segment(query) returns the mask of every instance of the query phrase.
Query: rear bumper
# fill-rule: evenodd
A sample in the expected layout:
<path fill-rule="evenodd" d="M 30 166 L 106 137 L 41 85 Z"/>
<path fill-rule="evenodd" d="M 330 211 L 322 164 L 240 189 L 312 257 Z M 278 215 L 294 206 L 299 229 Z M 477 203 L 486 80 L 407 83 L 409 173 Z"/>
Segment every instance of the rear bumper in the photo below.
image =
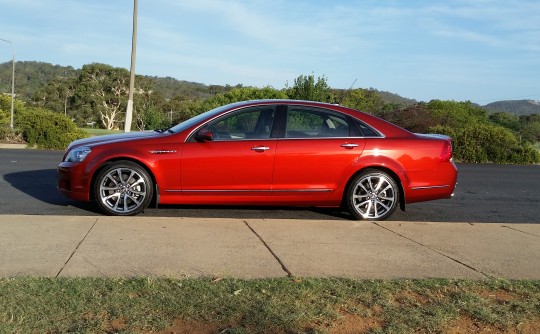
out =
<path fill-rule="evenodd" d="M 452 161 L 439 165 L 436 171 L 433 172 L 429 179 L 431 181 L 411 186 L 406 193 L 406 202 L 411 203 L 441 199 L 452 198 L 456 187 L 458 173 L 457 168 L 453 161 Z"/>

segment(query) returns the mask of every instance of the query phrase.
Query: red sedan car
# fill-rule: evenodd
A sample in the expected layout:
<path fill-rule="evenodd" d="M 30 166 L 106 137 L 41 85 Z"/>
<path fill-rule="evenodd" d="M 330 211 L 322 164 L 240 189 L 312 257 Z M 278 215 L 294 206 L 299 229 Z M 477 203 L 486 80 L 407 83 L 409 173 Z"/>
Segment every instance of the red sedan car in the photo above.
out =
<path fill-rule="evenodd" d="M 111 215 L 134 215 L 140 213 L 152 202 L 158 204 L 282 205 L 291 206 L 343 207 L 357 219 L 382 220 L 388 218 L 398 205 L 404 210 L 405 204 L 451 197 L 456 186 L 457 170 L 452 158 L 451 138 L 440 135 L 424 135 L 414 134 L 374 116 L 338 105 L 294 100 L 262 100 L 235 103 L 216 108 L 165 130 L 99 136 L 75 141 L 70 144 L 58 169 L 58 187 L 61 193 L 73 199 L 85 201 L 95 200 L 104 212 Z"/>

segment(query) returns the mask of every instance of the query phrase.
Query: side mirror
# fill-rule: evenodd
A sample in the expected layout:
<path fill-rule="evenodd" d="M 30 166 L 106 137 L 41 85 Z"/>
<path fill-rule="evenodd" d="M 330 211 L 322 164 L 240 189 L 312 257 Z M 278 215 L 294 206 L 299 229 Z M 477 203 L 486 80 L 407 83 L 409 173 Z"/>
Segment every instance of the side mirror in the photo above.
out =
<path fill-rule="evenodd" d="M 213 133 L 211 130 L 205 129 L 201 129 L 196 133 L 195 137 L 194 137 L 196 141 L 200 142 L 213 141 Z"/>

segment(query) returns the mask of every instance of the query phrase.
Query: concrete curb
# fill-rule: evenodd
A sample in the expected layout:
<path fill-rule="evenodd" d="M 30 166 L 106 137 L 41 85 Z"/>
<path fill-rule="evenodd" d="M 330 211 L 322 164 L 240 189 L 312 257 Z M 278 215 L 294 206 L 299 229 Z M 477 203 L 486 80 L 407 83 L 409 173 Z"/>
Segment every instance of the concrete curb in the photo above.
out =
<path fill-rule="evenodd" d="M 0 149 L 25 149 L 28 147 L 27 144 L 23 144 L 7 143 L 0 143 Z"/>

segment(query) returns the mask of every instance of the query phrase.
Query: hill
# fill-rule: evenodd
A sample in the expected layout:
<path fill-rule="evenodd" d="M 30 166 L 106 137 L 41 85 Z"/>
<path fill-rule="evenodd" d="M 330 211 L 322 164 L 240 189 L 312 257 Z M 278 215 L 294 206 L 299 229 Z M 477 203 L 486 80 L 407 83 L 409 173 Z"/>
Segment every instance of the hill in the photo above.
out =
<path fill-rule="evenodd" d="M 44 86 L 52 80 L 59 77 L 64 78 L 70 78 L 78 76 L 80 69 L 75 69 L 70 66 L 53 65 L 49 63 L 33 61 L 21 61 L 16 63 L 15 80 L 15 92 L 19 99 L 26 101 L 30 100 L 36 90 Z M 181 95 L 193 98 L 206 98 L 219 93 L 224 93 L 235 87 L 233 86 L 207 85 L 199 83 L 181 80 L 169 77 L 143 76 L 154 81 L 154 89 L 161 94 L 167 99 L 171 99 L 177 95 Z M 11 93 L 11 88 L 12 62 L 0 63 L 0 93 Z M 382 99 L 386 103 L 400 104 L 405 106 L 409 106 L 415 104 L 416 100 L 405 98 L 391 92 L 379 91 L 373 88 L 369 88 L 377 93 Z"/>
<path fill-rule="evenodd" d="M 512 114 L 519 116 L 523 115 L 540 114 L 540 101 L 528 100 L 507 100 L 505 101 L 499 101 L 488 104 L 482 107 L 491 113 L 500 112 L 504 112 Z"/>
<path fill-rule="evenodd" d="M 70 66 L 53 65 L 49 63 L 29 61 L 16 62 L 15 73 L 15 93 L 18 99 L 26 101 L 30 99 L 36 90 L 44 86 L 53 79 L 59 77 L 73 77 L 77 76 L 79 71 Z M 12 66 L 12 62 L 0 63 L 0 93 L 11 93 Z"/>

